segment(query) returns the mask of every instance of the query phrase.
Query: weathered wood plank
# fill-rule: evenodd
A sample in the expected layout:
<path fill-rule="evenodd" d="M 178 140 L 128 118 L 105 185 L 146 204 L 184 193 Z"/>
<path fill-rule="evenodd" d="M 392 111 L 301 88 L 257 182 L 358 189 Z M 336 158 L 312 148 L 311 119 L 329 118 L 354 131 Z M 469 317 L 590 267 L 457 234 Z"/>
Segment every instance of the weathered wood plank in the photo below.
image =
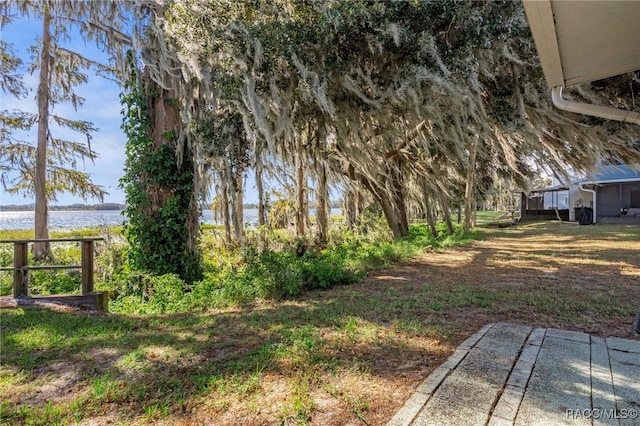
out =
<path fill-rule="evenodd" d="M 34 265 L 32 266 L 24 266 L 20 269 L 23 271 L 34 270 L 47 270 L 52 269 L 50 270 L 63 269 L 81 269 L 83 265 Z"/>
<path fill-rule="evenodd" d="M 93 256 L 94 250 L 94 241 L 90 240 L 83 240 L 81 246 L 81 253 L 82 275 L 82 294 L 85 294 L 93 292 L 93 278 L 94 260 Z"/>
<path fill-rule="evenodd" d="M 25 306 L 52 303 L 51 304 L 91 308 L 103 312 L 108 312 L 108 292 L 104 291 L 99 292 L 94 292 L 86 294 L 58 295 L 34 296 L 25 296 L 14 298 L 13 301 L 18 306 Z"/>
<path fill-rule="evenodd" d="M 46 242 L 71 242 L 94 241 L 101 241 L 104 239 L 101 237 L 80 237 L 76 238 L 64 238 L 42 239 L 30 239 L 8 240 L 0 240 L 0 243 L 23 243 Z"/>

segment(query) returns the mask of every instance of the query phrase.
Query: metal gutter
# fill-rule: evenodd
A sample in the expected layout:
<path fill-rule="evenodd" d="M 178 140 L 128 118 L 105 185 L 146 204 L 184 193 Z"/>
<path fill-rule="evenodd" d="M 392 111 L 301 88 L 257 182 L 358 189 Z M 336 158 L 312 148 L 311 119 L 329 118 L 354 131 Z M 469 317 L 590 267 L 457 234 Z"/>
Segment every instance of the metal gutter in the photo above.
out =
<path fill-rule="evenodd" d="M 559 109 L 570 112 L 583 114 L 598 117 L 625 122 L 632 123 L 640 125 L 640 113 L 608 107 L 582 103 L 567 100 L 562 97 L 563 86 L 556 86 L 551 89 L 551 95 L 553 104 Z"/>
<path fill-rule="evenodd" d="M 586 188 L 582 185 L 588 184 L 592 184 L 588 182 L 583 182 L 579 184 L 579 189 L 586 192 L 591 192 L 593 195 L 593 214 L 592 223 L 596 225 L 597 219 L 597 194 L 595 190 Z"/>

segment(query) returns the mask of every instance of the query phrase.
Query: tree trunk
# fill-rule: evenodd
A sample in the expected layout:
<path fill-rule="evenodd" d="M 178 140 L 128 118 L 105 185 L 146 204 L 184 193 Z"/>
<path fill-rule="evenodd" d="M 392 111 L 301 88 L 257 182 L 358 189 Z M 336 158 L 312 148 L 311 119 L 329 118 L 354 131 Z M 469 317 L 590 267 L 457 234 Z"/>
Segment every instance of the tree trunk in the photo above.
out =
<path fill-rule="evenodd" d="M 433 209 L 431 205 L 427 205 L 426 208 L 426 219 L 431 231 L 431 233 L 434 238 L 438 236 L 437 229 L 435 215 L 433 211 Z"/>
<path fill-rule="evenodd" d="M 305 186 L 304 197 L 305 195 L 304 211 L 303 209 L 304 216 L 305 234 L 309 232 L 310 230 L 311 225 L 310 212 L 310 193 L 309 189 L 307 185 L 307 180 L 305 177 Z"/>
<path fill-rule="evenodd" d="M 350 178 L 361 182 L 365 189 L 369 191 L 382 208 L 386 221 L 396 240 L 409 236 L 408 222 L 404 197 L 404 192 L 400 160 L 396 160 L 396 164 L 392 166 L 387 165 L 386 176 L 388 176 L 387 188 L 380 188 L 376 186 L 365 176 L 355 172 L 355 167 L 349 163 L 347 173 Z"/>
<path fill-rule="evenodd" d="M 425 217 L 430 228 L 433 237 L 437 237 L 436 216 L 434 213 L 433 208 L 429 194 L 427 188 L 427 182 L 423 180 L 422 185 L 423 201 L 423 205 Z"/>
<path fill-rule="evenodd" d="M 389 227 L 392 232 L 394 239 L 398 240 L 408 236 L 409 234 L 402 184 L 399 172 L 389 171 L 389 175 L 392 180 L 389 185 L 393 188 L 391 195 L 388 191 L 377 188 L 364 176 L 360 176 L 360 180 L 366 189 L 370 191 L 374 198 L 381 206 L 386 220 Z"/>
<path fill-rule="evenodd" d="M 394 239 L 398 240 L 408 236 L 409 235 L 408 226 L 405 215 L 403 219 L 402 211 L 386 193 L 382 193 L 379 199 L 384 215 L 388 225 L 392 232 Z"/>
<path fill-rule="evenodd" d="M 229 196 L 228 173 L 226 165 L 223 173 L 221 173 L 221 189 L 220 200 L 222 212 L 224 228 L 225 232 L 225 242 L 227 245 L 231 244 L 232 239 L 231 234 L 231 228 L 229 210 Z"/>
<path fill-rule="evenodd" d="M 392 178 L 391 185 L 393 189 L 392 194 L 393 206 L 399 222 L 400 229 L 402 235 L 398 238 L 403 238 L 409 235 L 408 220 L 404 195 L 404 183 L 402 173 L 401 171 L 402 165 L 400 160 L 398 160 L 394 168 L 388 171 Z"/>
<path fill-rule="evenodd" d="M 49 9 L 44 7 L 42 45 L 40 67 L 39 84 L 37 93 L 38 111 L 38 138 L 36 152 L 35 177 L 34 181 L 35 203 L 35 239 L 49 239 L 48 224 L 48 211 L 46 185 L 47 149 L 48 141 L 49 97 L 51 73 L 50 69 L 51 61 L 50 51 L 51 47 L 51 36 L 50 31 L 51 15 Z M 34 259 L 39 260 L 53 257 L 49 243 L 34 243 L 33 247 Z"/>
<path fill-rule="evenodd" d="M 317 228 L 316 239 L 320 242 L 325 244 L 328 240 L 328 231 L 329 227 L 328 218 L 328 208 L 329 188 L 327 182 L 327 177 L 324 163 L 318 160 L 316 162 L 316 170 L 318 181 L 317 185 L 316 204 L 316 210 Z"/>
<path fill-rule="evenodd" d="M 326 127 L 323 119 L 319 117 L 318 126 L 315 139 L 317 152 L 315 160 L 315 169 L 317 178 L 316 199 L 316 219 L 317 223 L 316 236 L 317 242 L 324 243 L 328 242 L 329 224 L 329 189 L 327 179 L 327 173 L 325 163 L 325 154 L 324 145 L 326 141 Z"/>
<path fill-rule="evenodd" d="M 451 217 L 450 208 L 448 201 L 441 197 L 440 201 L 441 207 L 443 211 L 443 214 L 445 222 L 446 223 L 448 232 L 450 235 L 453 234 L 455 230 L 452 221 Z"/>
<path fill-rule="evenodd" d="M 152 197 L 154 204 L 153 208 L 156 212 L 165 209 L 170 200 L 177 200 L 181 205 L 181 209 L 187 209 L 188 214 L 180 224 L 183 235 L 176 233 L 174 238 L 183 241 L 176 250 L 181 250 L 171 262 L 175 273 L 179 275 L 188 282 L 193 279 L 199 279 L 201 273 L 193 270 L 198 262 L 198 246 L 200 231 L 200 209 L 193 179 L 194 168 L 192 153 L 185 144 L 181 146 L 178 145 L 178 136 L 182 123 L 180 117 L 178 102 L 176 102 L 176 93 L 174 89 L 165 89 L 152 80 L 147 72 L 148 86 L 152 93 L 158 93 L 153 98 L 152 108 L 150 110 L 152 126 L 151 133 L 154 145 L 157 150 L 162 149 L 167 145 L 172 146 L 176 165 L 176 174 L 181 175 L 186 174 L 190 176 L 189 192 L 184 194 L 176 199 L 177 193 L 183 191 L 169 185 L 150 185 L 150 190 L 155 192 Z M 173 87 L 171 75 L 165 74 L 165 87 Z"/>
<path fill-rule="evenodd" d="M 354 189 L 350 189 L 345 192 L 344 196 L 343 209 L 343 214 L 346 222 L 347 228 L 351 231 L 355 231 L 357 227 L 356 219 L 357 217 L 357 196 Z"/>
<path fill-rule="evenodd" d="M 237 201 L 238 197 L 238 189 L 237 174 L 229 169 L 227 173 L 228 185 L 230 192 L 230 196 L 228 200 L 231 212 L 231 220 L 233 228 L 233 232 L 234 238 L 237 242 L 241 242 L 242 232 L 242 226 L 241 226 L 239 213 Z"/>
<path fill-rule="evenodd" d="M 303 154 L 300 150 L 296 153 L 296 228 L 296 236 L 300 238 L 304 237 L 306 228 L 305 227 L 305 220 L 307 208 L 306 199 L 305 180 Z"/>
<path fill-rule="evenodd" d="M 345 218 L 349 230 L 354 231 L 359 230 L 361 225 L 361 216 L 362 214 L 364 201 L 362 192 L 356 187 L 347 192 L 345 198 L 346 207 L 345 208 Z"/>
<path fill-rule="evenodd" d="M 235 209 L 237 213 L 237 217 L 238 227 L 235 231 L 236 231 L 236 237 L 237 241 L 242 242 L 244 238 L 244 212 L 243 207 L 244 197 L 243 174 L 242 170 L 238 170 L 235 177 Z"/>
<path fill-rule="evenodd" d="M 132 247 L 130 260 L 133 266 L 156 274 L 175 273 L 188 283 L 200 279 L 201 273 L 198 249 L 200 208 L 195 191 L 193 154 L 187 146 L 179 144 L 178 136 L 181 124 L 174 90 L 162 87 L 172 87 L 171 78 L 167 73 L 165 84 L 161 85 L 151 78 L 150 71 L 146 69 L 139 83 L 139 94 L 145 97 L 146 107 L 140 104 L 139 114 L 149 114 L 144 119 L 145 126 L 139 127 L 136 137 L 128 142 L 142 143 L 136 139 L 144 134 L 144 151 L 129 160 L 137 162 L 138 172 L 127 177 L 133 194 L 132 209 L 136 208 L 136 214 L 131 219 L 139 225 L 130 228 L 127 237 Z"/>
<path fill-rule="evenodd" d="M 364 213 L 365 205 L 365 201 L 364 196 L 362 192 L 359 188 L 355 188 L 354 196 L 355 210 L 355 225 L 360 230 L 362 222 L 362 217 Z"/>
<path fill-rule="evenodd" d="M 475 210 L 474 206 L 475 196 L 475 176 L 476 160 L 478 139 L 476 136 L 470 147 L 467 169 L 465 190 L 464 211 L 464 223 L 463 228 L 464 232 L 468 232 L 475 223 Z"/>
<path fill-rule="evenodd" d="M 255 175 L 256 185 L 258 196 L 258 222 L 259 226 L 263 226 L 267 223 L 266 218 L 266 213 L 264 193 L 263 176 L 263 167 L 262 160 L 260 152 L 256 152 L 256 156 Z"/>

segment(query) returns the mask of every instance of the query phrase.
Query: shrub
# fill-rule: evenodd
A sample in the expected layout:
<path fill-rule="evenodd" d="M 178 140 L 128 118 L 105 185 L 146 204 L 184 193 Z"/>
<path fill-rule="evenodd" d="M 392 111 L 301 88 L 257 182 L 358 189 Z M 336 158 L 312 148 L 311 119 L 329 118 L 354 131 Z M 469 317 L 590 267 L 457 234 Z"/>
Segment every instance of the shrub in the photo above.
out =
<path fill-rule="evenodd" d="M 166 274 L 157 276 L 137 271 L 120 274 L 115 283 L 113 310 L 123 312 L 156 313 L 177 312 L 188 308 L 191 297 L 185 296 L 186 284 L 180 277 L 174 274 Z"/>
<path fill-rule="evenodd" d="M 81 290 L 81 271 L 46 271 L 31 271 L 29 281 L 29 294 L 39 295 L 79 293 Z"/>
<path fill-rule="evenodd" d="M 248 270 L 257 288 L 257 295 L 263 298 L 280 300 L 278 299 L 289 298 L 298 295 L 301 289 L 302 279 L 301 261 L 293 251 L 289 250 L 283 250 L 278 252 L 272 251 L 268 251 L 259 255 L 248 264 Z"/>
<path fill-rule="evenodd" d="M 190 306 L 194 309 L 200 309 L 204 310 L 208 308 L 224 306 L 228 304 L 223 293 L 224 289 L 219 277 L 219 271 L 213 272 L 206 272 L 202 280 L 199 281 L 192 284 L 190 292 L 185 295 L 188 298 Z"/>
<path fill-rule="evenodd" d="M 98 262 L 105 271 L 103 277 L 111 276 L 107 283 L 114 291 L 114 299 L 111 305 L 114 312 L 152 314 L 204 309 L 249 303 L 259 298 L 280 300 L 295 297 L 305 290 L 327 288 L 359 281 L 371 270 L 387 266 L 393 262 L 408 260 L 425 248 L 458 244 L 468 241 L 472 236 L 463 233 L 458 225 L 453 235 L 448 235 L 444 224 L 438 226 L 440 238 L 434 238 L 425 224 L 410 225 L 410 236 L 400 241 L 392 241 L 387 234 L 372 228 L 366 236 L 345 232 L 335 236 L 334 241 L 325 248 L 309 247 L 303 256 L 295 252 L 295 240 L 282 234 L 271 233 L 269 244 L 264 244 L 262 233 L 254 238 L 250 233 L 243 247 L 227 247 L 211 232 L 205 233 L 201 246 L 204 256 L 205 273 L 202 279 L 189 284 L 174 274 L 156 275 L 144 272 L 129 271 L 122 264 L 122 247 L 110 246 L 102 251 Z"/>
<path fill-rule="evenodd" d="M 0 296 L 12 295 L 13 281 L 13 273 L 9 271 L 0 271 Z"/>
<path fill-rule="evenodd" d="M 10 295 L 12 293 L 13 279 L 13 272 L 9 271 L 0 271 L 0 296 Z M 0 244 L 0 267 L 11 267 L 13 264 L 13 248 L 11 244 Z"/>
<path fill-rule="evenodd" d="M 233 268 L 226 273 L 223 277 L 224 283 L 222 289 L 222 296 L 229 304 L 243 304 L 255 300 L 258 296 L 257 290 L 254 284 L 250 273 L 247 272 L 246 266 L 238 268 Z"/>
<path fill-rule="evenodd" d="M 345 263 L 346 258 L 342 256 L 346 253 L 343 246 L 336 246 L 335 249 L 326 249 L 318 254 L 310 253 L 306 253 L 303 260 L 303 281 L 305 289 L 326 288 L 338 285 L 350 284 L 359 280 L 364 276 L 363 271 L 357 272 L 351 270 Z"/>

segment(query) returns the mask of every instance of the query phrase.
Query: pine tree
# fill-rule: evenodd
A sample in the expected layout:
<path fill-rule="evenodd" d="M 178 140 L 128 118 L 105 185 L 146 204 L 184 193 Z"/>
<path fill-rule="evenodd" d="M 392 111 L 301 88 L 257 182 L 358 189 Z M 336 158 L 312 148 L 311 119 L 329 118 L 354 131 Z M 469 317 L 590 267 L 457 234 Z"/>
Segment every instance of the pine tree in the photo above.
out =
<path fill-rule="evenodd" d="M 63 117 L 54 113 L 54 106 L 67 103 L 77 111 L 85 100 L 74 92 L 77 86 L 89 81 L 87 71 L 92 68 L 101 73 L 110 72 L 109 67 L 63 47 L 64 42 L 70 40 L 70 28 L 75 28 L 88 39 L 93 39 L 106 50 L 116 52 L 121 44 L 131 42 L 117 28 L 121 14 L 119 8 L 104 2 L 79 1 L 73 2 L 61 2 L 48 0 L 37 2 L 4 2 L 0 7 L 3 16 L 2 25 L 10 23 L 17 14 L 23 17 L 32 16 L 42 21 L 42 34 L 31 48 L 31 63 L 27 69 L 32 73 L 37 73 L 39 81 L 36 94 L 37 112 L 15 111 L 1 111 L 0 116 L 3 126 L 0 156 L 3 164 L 0 177 L 5 190 L 11 193 L 21 193 L 35 198 L 35 239 L 48 239 L 48 202 L 56 199 L 57 193 L 68 192 L 85 198 L 92 197 L 101 200 L 106 193 L 104 188 L 92 182 L 88 173 L 77 170 L 78 161 L 94 160 L 98 157 L 91 145 L 92 136 L 97 130 L 91 122 Z M 27 97 L 27 92 L 19 80 L 20 62 L 10 51 L 8 44 L 3 42 L 1 74 L 2 90 L 16 97 Z M 33 246 L 35 259 L 53 256 L 48 243 L 38 243 Z M 85 138 L 82 142 L 63 139 L 55 136 L 62 129 L 68 129 L 81 134 Z M 20 132 L 31 130 L 34 126 L 38 129 L 35 143 L 21 139 Z M 101 22 L 97 26 L 91 22 Z"/>

